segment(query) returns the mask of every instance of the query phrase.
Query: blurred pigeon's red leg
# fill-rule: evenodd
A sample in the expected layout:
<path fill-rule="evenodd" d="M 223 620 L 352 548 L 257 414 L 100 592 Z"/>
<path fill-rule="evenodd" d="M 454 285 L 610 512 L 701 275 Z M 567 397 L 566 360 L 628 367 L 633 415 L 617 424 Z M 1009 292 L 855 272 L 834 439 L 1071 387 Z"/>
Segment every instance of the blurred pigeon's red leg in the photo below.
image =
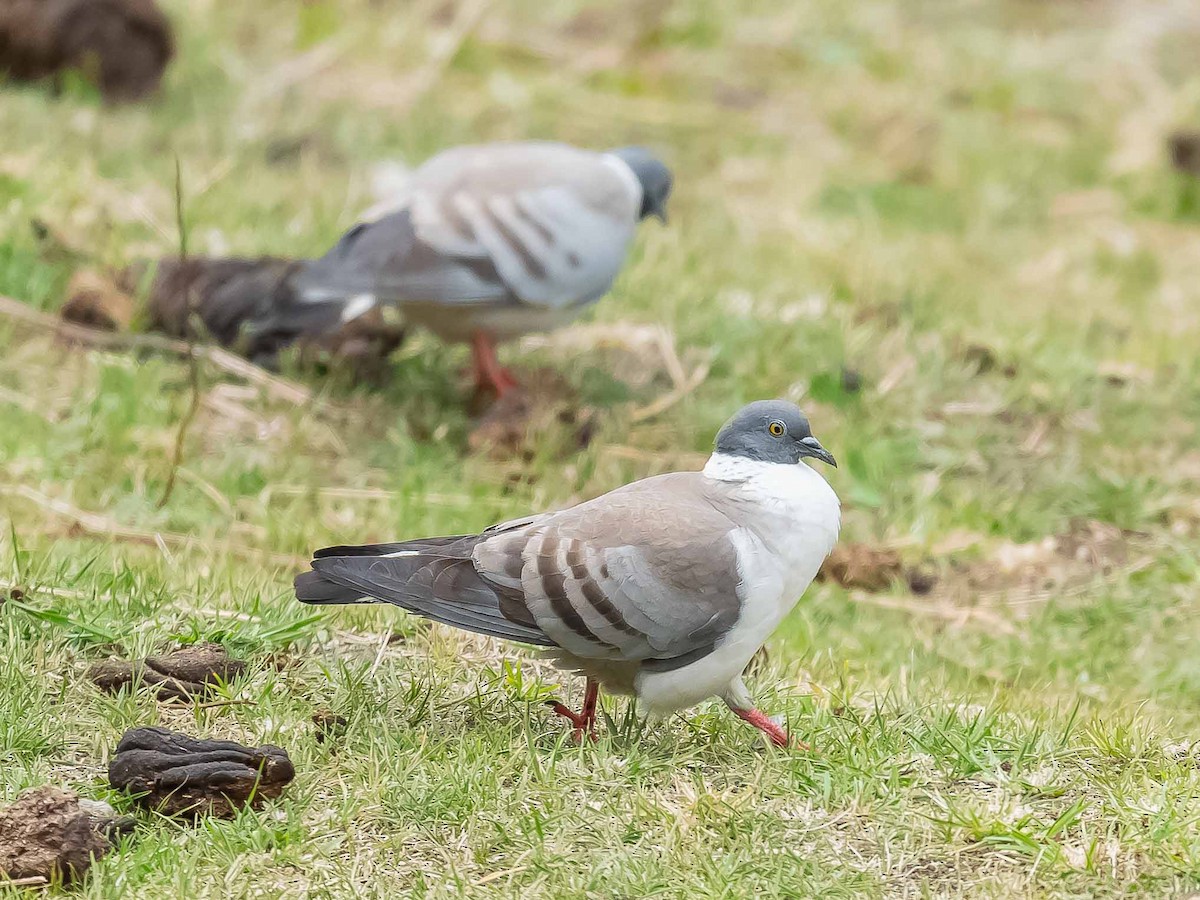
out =
<path fill-rule="evenodd" d="M 474 374 L 477 386 L 481 388 L 492 388 L 496 393 L 498 398 L 519 386 L 513 375 L 500 365 L 496 352 L 495 344 L 491 337 L 482 331 L 476 331 L 472 336 L 471 345 Z"/>
<path fill-rule="evenodd" d="M 599 690 L 599 683 L 593 679 L 589 677 L 586 683 L 585 696 L 581 712 L 575 713 L 562 704 L 556 701 L 546 703 L 555 713 L 568 719 L 572 723 L 575 739 L 581 742 L 585 734 L 593 740 L 597 739 L 595 727 Z"/>
<path fill-rule="evenodd" d="M 774 744 L 781 747 L 793 746 L 802 750 L 810 750 L 809 745 L 802 741 L 790 738 L 785 730 L 764 713 L 755 708 L 743 709 L 730 708 L 739 717 L 767 735 Z"/>

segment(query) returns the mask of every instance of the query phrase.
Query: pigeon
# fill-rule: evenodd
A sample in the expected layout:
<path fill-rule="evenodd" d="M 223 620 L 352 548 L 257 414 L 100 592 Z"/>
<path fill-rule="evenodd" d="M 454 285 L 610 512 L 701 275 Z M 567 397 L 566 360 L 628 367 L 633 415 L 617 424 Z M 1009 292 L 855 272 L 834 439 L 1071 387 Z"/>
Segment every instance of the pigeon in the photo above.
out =
<path fill-rule="evenodd" d="M 667 166 L 648 150 L 635 146 L 597 153 L 550 141 L 461 146 L 439 153 L 414 171 L 405 202 L 377 220 L 355 224 L 324 257 L 308 261 L 290 281 L 296 300 L 276 306 L 249 328 L 260 334 L 333 331 L 379 304 L 398 304 L 407 320 L 431 331 L 445 341 L 470 343 L 476 383 L 501 396 L 518 386 L 515 378 L 497 362 L 496 343 L 535 331 L 550 330 L 571 321 L 610 289 L 626 258 L 639 221 L 652 215 L 664 221 L 673 178 Z"/>
<path fill-rule="evenodd" d="M 498 524 L 478 534 L 426 538 L 363 546 L 338 546 L 317 551 L 310 570 L 295 578 L 296 598 L 308 604 L 392 603 L 410 612 L 472 632 L 537 646 L 560 668 L 586 675 L 585 698 L 580 713 L 553 702 L 554 711 L 568 720 L 577 736 L 594 735 L 599 689 L 634 696 L 646 714 L 659 718 L 717 696 L 738 716 L 784 747 L 791 740 L 781 725 L 756 708 L 742 677 L 748 662 L 802 596 L 837 541 L 841 504 L 819 471 L 800 460 L 813 459 L 836 467 L 835 459 L 812 434 L 808 419 L 793 403 L 771 400 L 751 403 L 736 413 L 721 429 L 704 470 L 664 474 L 637 481 L 570 508 Z"/>

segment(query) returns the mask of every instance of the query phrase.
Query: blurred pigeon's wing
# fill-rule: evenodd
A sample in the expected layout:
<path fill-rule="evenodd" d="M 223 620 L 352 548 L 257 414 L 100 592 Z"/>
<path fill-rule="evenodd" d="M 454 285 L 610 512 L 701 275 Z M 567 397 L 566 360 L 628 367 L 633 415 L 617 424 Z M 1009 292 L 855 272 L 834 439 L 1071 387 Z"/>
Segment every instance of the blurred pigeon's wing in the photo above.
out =
<path fill-rule="evenodd" d="M 536 305 L 567 307 L 591 301 L 606 292 L 620 270 L 636 228 L 642 192 L 633 173 L 622 171 L 620 162 L 600 154 L 549 142 L 461 147 L 444 152 L 420 168 L 414 176 L 411 211 L 417 240 L 447 257 L 489 264 L 503 283 L 519 300 Z M 449 294 L 447 300 L 461 299 Z"/>
<path fill-rule="evenodd" d="M 679 473 L 647 479 L 559 513 L 548 514 L 485 538 L 474 547 L 473 560 L 482 579 L 525 607 L 529 621 L 565 650 L 581 658 L 653 661 L 690 661 L 708 652 L 739 618 L 743 592 L 733 533 L 738 529 L 708 494 L 714 489 L 699 473 Z"/>
<path fill-rule="evenodd" d="M 351 228 L 326 255 L 307 264 L 295 281 L 308 303 L 319 303 L 362 295 L 400 302 L 496 302 L 511 298 L 512 294 L 490 261 L 485 258 L 447 256 L 417 239 L 410 210 L 406 209 L 385 216 L 375 221 L 360 223 Z"/>

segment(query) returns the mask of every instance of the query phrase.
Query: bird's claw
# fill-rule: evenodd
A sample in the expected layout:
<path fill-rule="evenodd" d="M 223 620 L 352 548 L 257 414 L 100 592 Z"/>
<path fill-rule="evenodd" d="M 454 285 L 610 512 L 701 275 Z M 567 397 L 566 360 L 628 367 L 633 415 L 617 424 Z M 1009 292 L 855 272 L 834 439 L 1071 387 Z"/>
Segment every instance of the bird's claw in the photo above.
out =
<path fill-rule="evenodd" d="M 586 711 L 577 713 L 569 709 L 559 701 L 549 700 L 544 704 L 556 714 L 565 718 L 571 723 L 574 737 L 577 742 L 582 743 L 585 735 L 593 741 L 597 740 L 597 735 L 595 729 L 596 718 L 594 712 L 589 716 Z"/>

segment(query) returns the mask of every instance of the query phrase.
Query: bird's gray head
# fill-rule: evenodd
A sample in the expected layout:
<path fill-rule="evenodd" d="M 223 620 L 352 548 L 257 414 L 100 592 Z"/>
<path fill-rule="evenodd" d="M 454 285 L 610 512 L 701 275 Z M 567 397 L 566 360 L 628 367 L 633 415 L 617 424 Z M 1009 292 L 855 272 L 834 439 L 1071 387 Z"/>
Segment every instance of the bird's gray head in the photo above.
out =
<path fill-rule="evenodd" d="M 756 461 L 794 465 L 807 456 L 837 467 L 835 459 L 812 434 L 808 419 L 796 405 L 782 400 L 767 400 L 754 402 L 742 408 L 723 426 L 716 438 L 716 452 L 721 455 L 740 457 Z"/>
<path fill-rule="evenodd" d="M 634 173 L 642 187 L 642 204 L 639 214 L 640 219 L 653 214 L 665 223 L 667 218 L 666 205 L 672 189 L 673 181 L 671 173 L 665 164 L 645 148 L 634 146 L 615 149 L 612 154 L 623 161 Z"/>

